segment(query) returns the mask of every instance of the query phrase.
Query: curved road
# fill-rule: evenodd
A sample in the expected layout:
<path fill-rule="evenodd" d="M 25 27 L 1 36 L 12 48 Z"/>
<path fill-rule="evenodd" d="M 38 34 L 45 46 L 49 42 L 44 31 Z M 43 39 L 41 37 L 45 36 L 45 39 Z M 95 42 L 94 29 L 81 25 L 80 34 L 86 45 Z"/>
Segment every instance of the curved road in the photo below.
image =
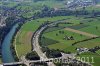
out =
<path fill-rule="evenodd" d="M 45 26 L 40 29 L 34 34 L 33 41 L 33 47 L 34 47 L 33 51 L 36 51 L 39 56 L 41 61 L 44 60 L 44 61 L 48 59 L 46 55 L 44 54 L 46 53 L 43 53 L 40 46 L 38 40 L 39 42 L 39 37 L 42 31 L 46 28 L 47 28 L 47 25 Z M 55 66 L 53 62 L 46 63 L 49 65 L 47 66 Z"/>
<path fill-rule="evenodd" d="M 45 54 L 46 53 L 43 53 L 40 46 L 38 40 L 39 42 L 39 37 L 42 31 L 48 27 L 49 26 L 53 26 L 57 24 L 58 23 L 63 22 L 61 21 L 58 21 L 45 25 L 39 29 L 37 30 L 32 39 L 33 41 L 32 45 L 33 43 L 33 51 L 36 51 L 40 58 L 40 60 L 43 60 L 41 61 L 45 60 L 44 61 L 49 59 L 47 57 Z M 47 66 L 55 66 L 53 62 L 46 63 L 49 65 Z"/>

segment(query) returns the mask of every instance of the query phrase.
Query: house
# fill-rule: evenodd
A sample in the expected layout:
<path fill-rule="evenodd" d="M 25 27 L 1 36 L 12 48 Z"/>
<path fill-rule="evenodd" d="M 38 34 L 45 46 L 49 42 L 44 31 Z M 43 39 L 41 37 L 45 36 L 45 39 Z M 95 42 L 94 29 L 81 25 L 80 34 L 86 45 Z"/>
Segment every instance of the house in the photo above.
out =
<path fill-rule="evenodd" d="M 72 1 L 67 1 L 67 7 L 70 8 L 83 7 L 85 7 L 90 5 L 94 5 L 95 4 L 93 0 L 70 0 Z"/>
<path fill-rule="evenodd" d="M 89 49 L 87 48 L 77 48 L 77 51 L 80 53 L 88 52 Z"/>

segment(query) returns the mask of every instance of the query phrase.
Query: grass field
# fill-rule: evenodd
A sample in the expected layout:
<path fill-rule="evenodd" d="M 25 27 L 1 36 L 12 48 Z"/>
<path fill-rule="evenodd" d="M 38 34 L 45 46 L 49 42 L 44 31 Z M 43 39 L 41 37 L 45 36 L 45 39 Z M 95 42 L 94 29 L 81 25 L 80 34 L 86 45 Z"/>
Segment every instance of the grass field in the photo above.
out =
<path fill-rule="evenodd" d="M 62 21 L 66 22 L 67 23 L 66 24 L 62 24 L 58 24 L 58 27 L 53 27 L 46 30 L 43 34 L 41 40 L 41 46 L 46 46 L 51 49 L 58 49 L 63 51 L 68 52 L 76 53 L 77 51 L 74 49 L 82 47 L 88 48 L 92 48 L 96 46 L 100 46 L 100 38 L 95 39 L 79 43 L 75 44 L 77 45 L 72 46 L 73 43 L 84 40 L 85 39 L 89 38 L 89 37 L 82 35 L 81 34 L 70 31 L 63 29 L 66 27 L 81 31 L 85 32 L 99 36 L 100 36 L 100 17 L 92 18 L 86 18 L 79 16 L 81 17 L 69 16 L 59 16 L 57 17 L 47 17 L 34 20 L 29 21 L 23 25 L 17 34 L 15 38 L 14 44 L 15 44 L 16 51 L 19 58 L 20 60 L 21 56 L 22 56 L 28 53 L 29 52 L 31 52 L 32 48 L 31 43 L 31 39 L 33 34 L 37 29 L 38 27 L 44 23 L 49 22 L 47 21 L 52 22 L 59 20 L 65 19 L 67 19 Z M 20 3 L 20 5 L 16 7 L 17 10 L 21 10 L 22 11 L 20 15 L 21 15 L 26 18 L 32 17 L 34 13 L 36 13 L 38 11 L 42 10 L 43 6 L 45 5 L 51 8 L 65 8 L 65 1 L 62 2 L 58 1 L 49 0 L 47 1 L 32 2 L 30 3 L 26 2 L 24 3 Z M 84 53 L 80 54 L 82 55 L 78 55 L 81 57 L 94 57 L 94 61 L 93 65 L 96 66 L 100 65 L 99 60 L 100 62 L 100 50 L 99 50 L 95 53 L 90 53 L 92 52 Z M 86 11 L 87 9 L 91 14 L 93 10 L 98 11 L 100 11 L 100 4 L 99 4 L 95 6 L 92 6 L 86 7 Z M 13 7 L 17 5 L 19 3 L 12 2 L 6 3 L 1 3 L 0 1 L 0 7 L 3 4 L 5 6 L 9 7 Z M 73 36 L 74 40 L 70 40 L 64 39 L 65 36 L 69 37 Z M 68 21 L 70 23 L 72 24 L 67 24 Z M 63 33 L 60 33 L 60 31 L 63 31 Z M 0 59 L 0 64 L 1 62 L 1 57 Z M 83 9 L 78 9 L 81 10 Z"/>
<path fill-rule="evenodd" d="M 26 11 L 28 13 L 22 13 L 22 16 L 26 18 L 32 17 L 34 14 L 35 13 L 38 11 L 42 10 L 44 5 L 45 5 L 51 8 L 60 8 L 65 7 L 64 2 L 55 1 L 47 0 L 48 1 L 44 1 L 32 2 L 28 2 L 20 3 L 20 6 L 17 6 L 16 10 L 17 9 L 22 11 Z"/>
<path fill-rule="evenodd" d="M 77 17 L 69 17 L 71 18 L 66 21 L 69 22 L 74 23 L 74 25 L 68 27 L 75 29 L 89 33 L 94 34 L 100 36 L 100 17 L 93 18 L 89 18 Z M 79 24 L 82 23 L 84 24 Z"/>
<path fill-rule="evenodd" d="M 84 9 L 92 13 L 93 10 L 98 11 L 100 11 L 100 3 L 98 4 L 94 5 L 96 6 L 92 5 L 94 6 L 89 6 Z M 82 10 L 84 8 L 79 8 L 76 10 Z"/>
<path fill-rule="evenodd" d="M 23 25 L 23 26 L 18 33 L 16 39 L 16 49 L 19 57 L 21 57 L 21 56 L 26 54 L 26 53 L 31 51 L 32 47 L 31 46 L 31 39 L 32 35 L 37 28 L 39 27 L 39 23 L 40 24 L 42 23 L 37 22 L 34 20 L 32 21 L 27 23 Z M 38 24 L 38 25 L 37 25 L 37 24 Z"/>
<path fill-rule="evenodd" d="M 55 27 L 47 29 L 42 36 L 48 39 L 46 39 L 47 41 L 52 41 L 50 42 L 49 43 L 48 45 L 48 42 L 46 42 L 44 38 L 43 41 L 42 39 L 44 45 L 48 46 L 51 49 L 58 49 L 62 50 L 66 52 L 68 51 L 72 52 L 76 52 L 75 48 L 76 49 L 78 47 L 83 47 L 91 48 L 97 45 L 99 45 L 99 41 L 100 39 L 96 39 L 92 41 L 85 42 L 78 44 L 77 44 L 74 46 L 72 46 L 72 43 L 83 40 L 87 38 L 90 38 L 73 32 L 68 31 L 63 29 L 63 27 L 69 27 L 74 29 L 83 31 L 88 32 L 92 34 L 92 33 L 97 35 L 99 35 L 99 33 L 96 29 L 95 31 L 96 28 L 94 27 L 96 26 L 98 25 L 99 27 L 99 23 L 98 18 L 94 18 L 93 20 L 90 18 L 85 19 L 82 17 L 77 17 L 79 18 L 72 16 L 58 16 L 60 17 L 47 18 L 43 18 L 35 20 L 33 20 L 24 24 L 20 30 L 17 35 L 16 41 L 16 45 L 18 56 L 21 57 L 21 56 L 26 54 L 26 53 L 31 51 L 31 37 L 34 32 L 39 26 L 45 22 L 50 21 L 48 22 L 58 21 L 56 20 L 67 19 L 63 21 L 71 23 L 73 24 L 59 24 L 59 27 L 57 28 Z M 62 39 L 66 36 L 69 36 L 67 37 L 73 36 L 75 40 L 64 40 Z M 59 31 L 64 31 L 64 34 L 59 34 Z M 82 24 L 79 23 L 82 22 L 84 21 L 84 23 Z M 90 29 L 89 27 L 93 27 L 93 28 Z M 93 42 L 92 44 L 91 46 L 91 42 Z M 58 36 L 55 35 L 58 34 Z M 58 41 L 57 42 L 57 43 L 54 42 Z M 85 22 L 86 21 L 88 22 Z M 95 25 L 92 25 L 93 24 Z M 98 29 L 99 31 L 99 28 Z M 88 29 L 90 30 L 87 30 Z M 94 33 L 93 32 L 94 30 Z M 87 46 L 88 44 L 88 47 Z"/>
<path fill-rule="evenodd" d="M 99 50 L 95 53 L 98 53 L 100 56 L 100 50 Z"/>
<path fill-rule="evenodd" d="M 19 3 L 15 2 L 1 2 L 3 6 L 9 7 L 13 7 L 17 5 Z"/>
<path fill-rule="evenodd" d="M 83 53 L 77 57 L 84 58 L 85 58 L 85 62 L 89 62 L 90 63 L 94 66 L 96 66 L 100 65 L 100 61 L 99 63 L 100 59 L 100 55 L 96 54 L 97 53 L 85 52 L 87 53 Z M 88 61 L 88 59 L 89 59 L 89 60 Z"/>
<path fill-rule="evenodd" d="M 90 48 L 94 48 L 96 46 L 100 46 L 100 38 L 96 38 L 98 39 L 95 39 L 83 42 L 79 43 L 74 46 L 78 47 L 83 47 Z"/>
<path fill-rule="evenodd" d="M 50 32 L 43 34 L 43 36 L 54 40 L 59 41 L 59 43 L 49 45 L 47 46 L 51 49 L 60 49 L 61 50 L 73 52 L 75 51 L 75 48 L 73 46 L 71 49 L 72 43 L 85 39 L 89 37 L 83 36 L 81 35 L 76 33 L 67 31 L 63 29 L 60 30 L 58 30 Z M 66 40 L 62 39 L 66 36 L 69 36 L 67 37 L 73 36 L 74 38 L 74 40 Z M 64 31 L 64 34 L 60 34 L 59 31 Z M 58 36 L 55 35 L 58 34 Z M 74 50 L 69 50 L 72 49 Z M 66 50 L 66 49 L 67 49 L 68 50 Z"/>
<path fill-rule="evenodd" d="M 93 18 L 89 18 L 85 19 L 80 17 L 80 18 L 73 17 L 69 17 L 69 19 L 65 20 L 65 22 L 69 22 L 74 24 L 59 24 L 59 27 L 57 28 L 54 27 L 52 28 L 47 29 L 44 33 L 43 36 L 54 40 L 59 41 L 59 43 L 54 43 L 46 45 L 51 49 L 57 49 L 62 50 L 66 52 L 74 52 L 72 53 L 78 52 L 74 49 L 82 47 L 89 48 L 94 48 L 96 46 L 100 46 L 100 38 L 93 39 L 88 41 L 82 42 L 79 43 L 73 46 L 71 44 L 78 41 L 88 38 L 89 37 L 83 36 L 82 36 L 79 34 L 73 32 L 67 31 L 66 31 L 62 28 L 61 27 L 68 27 L 73 29 L 78 30 L 89 33 L 100 36 L 100 21 L 99 23 L 100 18 L 99 17 Z M 86 57 L 86 61 L 88 61 L 87 58 L 88 56 L 90 59 L 91 64 L 94 64 L 92 65 L 96 66 L 100 65 L 99 61 L 100 59 L 100 50 L 98 50 L 97 53 L 93 53 L 89 52 L 90 53 L 84 53 L 78 56 L 82 57 Z M 75 40 L 63 40 L 63 37 L 67 35 L 68 36 L 73 36 Z M 64 34 L 59 34 L 59 31 L 64 31 Z M 93 59 L 94 63 L 92 63 L 91 57 L 93 57 Z M 58 34 L 58 36 L 55 35 Z M 84 24 L 79 24 L 82 23 Z M 78 20 L 79 19 L 81 20 Z"/>
<path fill-rule="evenodd" d="M 89 18 L 85 19 L 82 17 L 77 17 L 79 18 L 74 17 L 70 17 L 66 20 L 65 21 L 65 22 L 69 22 L 74 24 L 59 24 L 60 27 L 56 28 L 55 27 L 47 29 L 43 35 L 44 36 L 51 39 L 58 41 L 59 41 L 59 43 L 48 45 L 49 48 L 54 49 L 58 49 L 62 50 L 67 51 L 75 52 L 75 48 L 79 47 L 83 47 L 92 48 L 96 46 L 100 46 L 99 42 L 100 44 L 100 38 L 99 38 L 92 40 L 84 42 L 77 44 L 75 45 L 77 46 L 71 46 L 72 43 L 82 40 L 87 38 L 89 37 L 83 36 L 81 38 L 80 34 L 76 34 L 73 32 L 71 32 L 63 30 L 63 28 L 61 28 L 62 26 L 71 28 L 77 30 L 78 30 L 92 34 L 100 36 L 98 35 L 100 35 L 100 31 L 99 27 L 100 25 L 99 18 Z M 76 39 L 78 40 L 66 41 L 68 40 L 63 40 L 63 38 L 65 35 L 70 36 L 71 36 L 71 35 L 75 37 L 75 39 Z M 63 31 L 66 33 L 64 34 L 59 34 L 59 31 Z M 82 23 L 84 24 L 80 24 L 80 22 Z M 55 35 L 58 34 L 58 36 Z M 97 27 L 99 28 L 96 28 Z"/>
<path fill-rule="evenodd" d="M 36 31 L 39 26 L 45 22 L 49 21 L 53 22 L 51 21 L 55 21 L 67 18 L 69 17 L 64 16 L 66 17 L 62 16 L 64 17 L 60 16 L 59 17 L 47 18 L 43 18 L 35 20 L 30 21 L 23 25 L 19 32 L 17 33 L 16 37 L 16 41 L 15 41 L 17 53 L 19 58 L 23 55 L 24 55 L 28 52 L 30 52 L 32 48 L 31 45 L 31 37 L 34 32 L 35 31 Z"/>
<path fill-rule="evenodd" d="M 88 19 L 88 22 L 84 22 L 85 25 L 90 25 L 87 27 L 83 28 L 79 29 L 79 30 L 90 33 L 100 36 L 100 21 L 99 20 L 100 18 L 94 18 L 91 20 L 92 19 Z M 86 18 L 86 20 L 87 20 L 87 19 Z M 89 21 L 90 21 L 90 22 L 89 23 Z"/>

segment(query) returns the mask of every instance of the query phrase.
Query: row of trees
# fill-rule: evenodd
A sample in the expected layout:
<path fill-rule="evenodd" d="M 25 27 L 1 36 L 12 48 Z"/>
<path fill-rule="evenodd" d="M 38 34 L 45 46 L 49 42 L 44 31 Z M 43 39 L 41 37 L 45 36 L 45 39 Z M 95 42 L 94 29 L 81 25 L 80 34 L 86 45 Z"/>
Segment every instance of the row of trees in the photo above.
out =
<path fill-rule="evenodd" d="M 96 46 L 96 47 L 89 49 L 89 51 L 94 52 L 94 53 L 100 49 L 100 46 Z"/>
<path fill-rule="evenodd" d="M 40 43 L 43 43 L 41 41 L 42 35 L 46 29 L 48 29 L 50 27 L 46 27 L 48 28 L 45 28 L 45 30 L 42 31 L 40 35 L 39 40 L 40 40 L 39 43 L 42 47 L 41 49 L 45 54 L 46 52 L 46 56 L 50 58 L 54 58 L 61 57 L 62 56 L 61 51 L 57 49 L 58 50 L 52 49 L 47 48 L 49 47 L 44 46 Z M 45 25 L 49 24 L 50 23 L 46 23 L 42 24 L 39 28 L 40 28 Z"/>
<path fill-rule="evenodd" d="M 92 40 L 98 38 L 100 38 L 100 37 L 92 37 L 94 38 L 83 39 L 85 40 L 75 42 L 71 45 L 73 46 L 79 43 L 86 41 Z"/>
<path fill-rule="evenodd" d="M 15 20 L 14 22 L 15 18 L 13 17 L 8 17 L 5 22 L 6 22 L 6 26 L 5 27 L 1 27 L 0 30 L 0 41 L 2 44 L 2 42 L 4 38 L 11 28 L 12 28 L 13 24 L 15 24 Z M 0 45 L 1 48 L 1 44 Z M 10 22 L 11 21 L 13 22 Z"/>
<path fill-rule="evenodd" d="M 16 38 L 15 39 L 16 34 L 24 23 L 19 23 L 17 28 L 16 29 L 16 30 L 12 38 L 11 43 L 12 43 L 10 47 L 11 50 L 14 58 L 16 61 L 19 61 L 19 57 L 18 59 L 15 48 L 15 45 L 13 44 Z"/>
<path fill-rule="evenodd" d="M 73 15 L 77 17 L 78 16 L 87 15 L 85 16 L 95 17 L 100 15 L 100 12 L 98 11 L 92 10 L 91 12 L 85 9 L 85 7 L 81 10 L 71 10 L 63 9 L 59 9 L 55 10 L 55 8 L 50 8 L 45 5 L 44 5 L 41 11 L 36 12 L 33 17 L 34 18 L 39 18 L 37 17 L 43 18 L 44 17 L 48 17 L 61 16 L 68 16 Z"/>
<path fill-rule="evenodd" d="M 58 50 L 52 49 L 47 48 L 49 47 L 42 47 L 42 51 L 47 54 L 45 55 L 50 58 L 54 58 L 61 57 L 62 56 L 61 51 L 57 49 Z"/>
<path fill-rule="evenodd" d="M 12 12 L 15 11 L 13 7 L 13 10 L 12 8 L 4 7 L 4 5 L 2 11 L 3 9 L 3 11 L 1 15 L 2 16 L 3 16 L 7 17 L 5 21 L 6 26 L 2 27 L 0 27 L 0 52 L 1 52 L 1 46 L 3 41 L 5 37 L 13 26 L 14 25 L 17 23 L 21 23 L 25 22 L 26 19 L 24 17 L 20 16 L 17 15 L 19 14 Z M 10 14 L 8 17 L 7 14 Z M 13 14 L 10 13 L 15 13 Z M 0 54 L 1 54 L 1 53 L 0 53 Z"/>

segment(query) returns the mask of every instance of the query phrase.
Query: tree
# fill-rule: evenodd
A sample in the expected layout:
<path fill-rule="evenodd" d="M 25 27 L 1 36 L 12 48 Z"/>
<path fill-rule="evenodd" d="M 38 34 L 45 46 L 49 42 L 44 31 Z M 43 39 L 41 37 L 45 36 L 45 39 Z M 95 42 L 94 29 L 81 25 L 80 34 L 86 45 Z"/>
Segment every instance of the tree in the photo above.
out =
<path fill-rule="evenodd" d="M 72 36 L 69 38 L 72 40 L 74 40 L 74 37 Z"/>
<path fill-rule="evenodd" d="M 60 51 L 58 50 L 53 50 L 55 49 L 50 50 L 49 48 L 49 51 L 48 49 L 46 53 L 47 57 L 54 58 L 61 57 L 62 55 Z"/>
<path fill-rule="evenodd" d="M 98 28 L 98 26 L 96 26 L 96 31 Z"/>
<path fill-rule="evenodd" d="M 40 60 L 40 58 L 36 52 L 34 51 L 35 52 L 31 51 L 33 52 L 28 53 L 27 52 L 26 59 L 31 60 Z"/>
<path fill-rule="evenodd" d="M 57 32 L 56 35 L 57 36 L 58 36 Z"/>

